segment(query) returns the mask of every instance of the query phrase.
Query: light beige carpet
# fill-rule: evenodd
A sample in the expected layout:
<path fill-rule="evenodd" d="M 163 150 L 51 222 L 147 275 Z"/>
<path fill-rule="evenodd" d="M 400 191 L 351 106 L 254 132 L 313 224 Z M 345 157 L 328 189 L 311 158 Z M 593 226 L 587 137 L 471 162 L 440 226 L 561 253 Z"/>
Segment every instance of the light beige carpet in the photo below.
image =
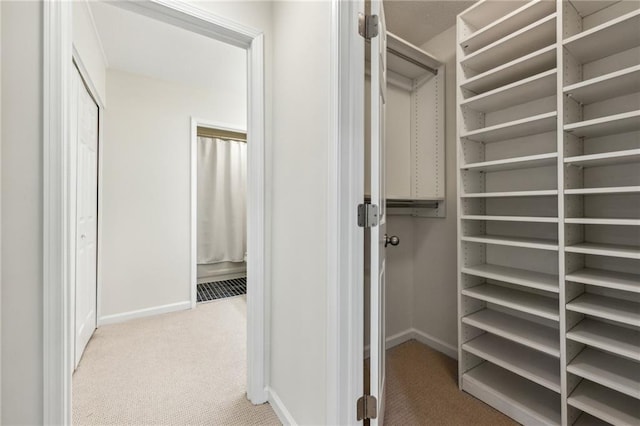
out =
<path fill-rule="evenodd" d="M 99 328 L 89 343 L 80 364 L 73 377 L 73 424 L 78 425 L 258 425 L 280 424 L 269 404 L 254 406 L 246 399 L 246 302 L 243 296 L 198 305 L 197 309 L 145 318 Z"/>
<path fill-rule="evenodd" d="M 518 425 L 514 421 L 480 401 L 458 389 L 457 382 L 457 362 L 450 358 L 416 341 L 412 340 L 387 351 L 387 379 L 385 422 L 386 426 L 407 425 L 460 426 L 464 425 L 483 426 Z"/>

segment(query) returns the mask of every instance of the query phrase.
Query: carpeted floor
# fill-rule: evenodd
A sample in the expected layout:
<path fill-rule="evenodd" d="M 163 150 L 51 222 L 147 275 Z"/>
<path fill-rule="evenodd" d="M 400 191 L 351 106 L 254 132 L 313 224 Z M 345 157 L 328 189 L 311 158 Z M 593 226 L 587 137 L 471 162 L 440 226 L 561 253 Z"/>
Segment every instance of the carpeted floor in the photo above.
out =
<path fill-rule="evenodd" d="M 457 362 L 450 358 L 416 341 L 412 340 L 387 351 L 387 385 L 385 419 L 384 423 L 388 426 L 410 425 L 459 426 L 465 425 L 482 426 L 518 425 L 514 421 L 480 401 L 458 389 L 457 382 Z"/>
<path fill-rule="evenodd" d="M 199 305 L 197 309 L 168 314 L 102 327 L 96 331 L 73 378 L 73 424 L 80 425 L 270 425 L 280 424 L 270 405 L 253 406 L 245 397 L 246 367 L 246 298 L 242 296 Z M 513 421 L 480 401 L 458 390 L 456 382 L 456 361 L 415 341 L 409 341 L 387 352 L 387 391 L 385 425 L 487 426 L 514 425 Z"/>
<path fill-rule="evenodd" d="M 168 424 L 177 425 L 270 425 L 280 424 L 270 405 L 253 406 L 246 398 L 246 298 L 242 296 L 199 305 L 195 310 L 172 313 L 99 328 L 89 343 L 79 366 L 73 377 L 73 424 L 78 425 L 152 425 Z"/>

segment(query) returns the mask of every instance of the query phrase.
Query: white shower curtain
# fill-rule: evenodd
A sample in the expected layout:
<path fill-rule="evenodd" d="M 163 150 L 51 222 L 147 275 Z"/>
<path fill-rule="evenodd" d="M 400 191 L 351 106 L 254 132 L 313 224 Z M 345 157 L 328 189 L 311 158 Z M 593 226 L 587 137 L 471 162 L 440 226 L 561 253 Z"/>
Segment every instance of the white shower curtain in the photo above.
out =
<path fill-rule="evenodd" d="M 204 137 L 198 137 L 197 217 L 197 264 L 211 264 L 225 262 L 243 262 L 246 251 L 246 181 L 247 147 L 245 142 Z"/>

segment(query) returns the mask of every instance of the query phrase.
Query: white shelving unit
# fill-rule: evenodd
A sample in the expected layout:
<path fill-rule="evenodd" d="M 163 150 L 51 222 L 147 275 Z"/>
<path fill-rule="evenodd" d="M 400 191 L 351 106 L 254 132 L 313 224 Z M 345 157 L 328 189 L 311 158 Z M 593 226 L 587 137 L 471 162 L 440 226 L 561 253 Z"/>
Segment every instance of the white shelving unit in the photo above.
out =
<path fill-rule="evenodd" d="M 459 379 L 461 388 L 524 424 L 596 425 L 605 424 L 640 424 L 640 30 L 640 1 L 531 0 L 510 2 L 480 1 L 458 16 L 457 84 L 458 238 Z"/>

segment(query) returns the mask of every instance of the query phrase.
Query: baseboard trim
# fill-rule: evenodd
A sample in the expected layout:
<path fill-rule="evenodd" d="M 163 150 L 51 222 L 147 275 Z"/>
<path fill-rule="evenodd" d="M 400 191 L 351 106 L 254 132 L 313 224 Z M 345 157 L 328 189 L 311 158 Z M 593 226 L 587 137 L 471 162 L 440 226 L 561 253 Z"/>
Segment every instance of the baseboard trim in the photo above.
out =
<path fill-rule="evenodd" d="M 103 316 L 97 319 L 97 326 L 101 326 L 106 325 L 128 321 L 133 319 L 146 317 L 183 310 L 191 309 L 191 301 L 184 301 L 170 304 L 121 313 Z"/>
<path fill-rule="evenodd" d="M 457 360 L 458 358 L 458 353 L 457 348 L 437 338 L 414 328 L 413 331 L 415 339 L 420 342 L 450 357 Z"/>
<path fill-rule="evenodd" d="M 385 343 L 385 349 L 387 350 L 394 347 L 406 342 L 414 338 L 413 333 L 413 329 L 408 329 L 403 331 L 387 337 Z M 365 359 L 370 357 L 370 345 L 366 345 L 364 348 L 364 355 Z"/>
<path fill-rule="evenodd" d="M 289 426 L 289 425 L 293 426 L 297 425 L 295 420 L 275 391 L 271 388 L 267 388 L 268 401 L 280 421 L 284 425 Z"/>
<path fill-rule="evenodd" d="M 414 328 L 411 328 L 395 334 L 386 338 L 385 347 L 387 350 L 406 342 L 410 340 L 416 340 L 437 351 L 457 360 L 458 358 L 458 353 L 456 348 L 441 340 Z M 370 345 L 366 345 L 364 349 L 365 353 L 364 354 L 365 359 L 370 356 Z"/>

